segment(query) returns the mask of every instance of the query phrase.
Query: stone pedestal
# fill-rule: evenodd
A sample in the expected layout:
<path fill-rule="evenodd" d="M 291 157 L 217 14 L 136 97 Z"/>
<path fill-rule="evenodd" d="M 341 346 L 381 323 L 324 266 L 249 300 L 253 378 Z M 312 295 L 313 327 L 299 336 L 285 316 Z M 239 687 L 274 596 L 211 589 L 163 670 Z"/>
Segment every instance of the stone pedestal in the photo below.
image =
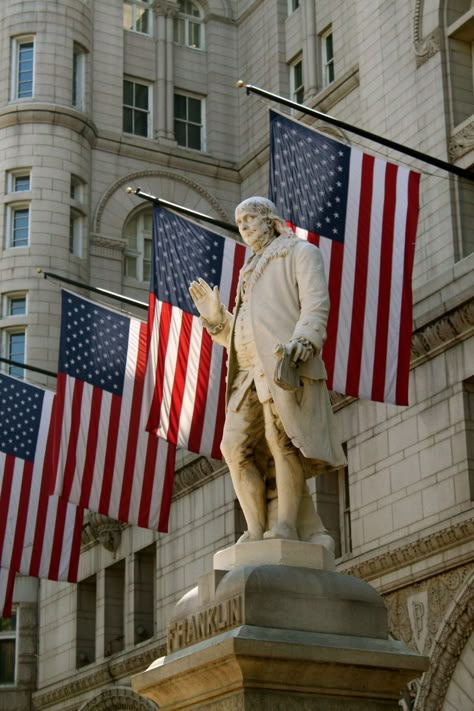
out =
<path fill-rule="evenodd" d="M 238 545 L 215 554 L 214 563 L 222 566 L 199 579 L 198 586 L 186 594 L 177 605 L 168 628 L 168 654 L 131 680 L 134 690 L 159 704 L 160 711 L 191 709 L 206 711 L 357 711 L 397 710 L 401 689 L 427 668 L 427 660 L 407 648 L 403 643 L 389 639 L 386 610 L 382 599 L 376 591 L 361 580 L 331 571 L 332 561 L 321 551 L 309 550 L 313 545 L 290 541 L 266 541 Z M 265 546 L 272 564 L 259 562 Z"/>

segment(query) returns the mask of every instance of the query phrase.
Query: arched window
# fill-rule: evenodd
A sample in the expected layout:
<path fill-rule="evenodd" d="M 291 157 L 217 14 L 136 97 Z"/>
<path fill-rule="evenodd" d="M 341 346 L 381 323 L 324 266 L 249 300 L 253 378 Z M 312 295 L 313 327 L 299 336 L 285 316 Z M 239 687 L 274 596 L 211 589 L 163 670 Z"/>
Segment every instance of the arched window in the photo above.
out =
<path fill-rule="evenodd" d="M 177 44 L 193 48 L 204 49 L 204 36 L 203 13 L 199 5 L 191 0 L 178 0 L 179 11 L 174 21 L 174 40 Z"/>
<path fill-rule="evenodd" d="M 124 275 L 138 281 L 149 282 L 150 276 L 152 245 L 152 210 L 145 210 L 132 218 L 126 225 L 125 230 L 125 234 L 127 241 L 127 246 L 124 253 Z"/>

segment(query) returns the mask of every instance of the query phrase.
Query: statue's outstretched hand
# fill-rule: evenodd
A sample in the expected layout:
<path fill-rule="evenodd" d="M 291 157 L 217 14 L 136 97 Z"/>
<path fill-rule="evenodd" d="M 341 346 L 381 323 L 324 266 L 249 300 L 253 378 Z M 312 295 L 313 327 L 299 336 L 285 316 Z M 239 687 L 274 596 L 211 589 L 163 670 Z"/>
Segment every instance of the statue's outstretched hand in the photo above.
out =
<path fill-rule="evenodd" d="M 202 317 L 211 325 L 215 325 L 222 321 L 222 306 L 218 287 L 216 286 L 212 289 L 206 281 L 200 278 L 196 281 L 191 282 L 189 289 L 190 295 L 197 309 Z"/>

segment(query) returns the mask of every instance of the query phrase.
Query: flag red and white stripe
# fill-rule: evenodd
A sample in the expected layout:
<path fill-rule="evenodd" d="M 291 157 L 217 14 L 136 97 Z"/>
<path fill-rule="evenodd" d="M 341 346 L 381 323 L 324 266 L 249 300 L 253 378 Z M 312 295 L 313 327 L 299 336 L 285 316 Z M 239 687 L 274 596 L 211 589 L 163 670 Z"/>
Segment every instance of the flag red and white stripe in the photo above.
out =
<path fill-rule="evenodd" d="M 408 404 L 408 384 L 412 323 L 412 294 L 411 285 L 418 215 L 420 174 L 406 168 L 361 152 L 287 118 L 271 114 L 272 136 L 271 197 L 277 203 L 282 215 L 298 236 L 317 245 L 322 252 L 329 289 L 330 307 L 326 341 L 322 354 L 328 373 L 328 388 L 341 393 L 367 399 L 404 405 Z"/>
<path fill-rule="evenodd" d="M 59 474 L 56 492 L 69 501 L 121 521 L 156 530 L 167 531 L 175 465 L 175 446 L 145 431 L 145 417 L 142 406 L 146 353 L 147 331 L 146 324 L 103 307 L 68 292 L 63 292 L 63 308 L 61 325 L 62 337 L 57 391 L 58 403 L 57 429 L 58 467 Z M 117 394 L 105 389 L 94 375 L 93 382 L 86 382 L 68 371 L 71 356 L 65 341 L 67 335 L 77 336 L 77 351 L 87 364 L 87 372 L 99 372 L 103 367 L 105 382 L 112 369 L 121 383 L 121 393 Z M 102 322 L 123 331 L 123 373 L 119 372 L 122 366 L 107 362 L 106 354 L 112 349 Z M 81 311 L 81 318 L 86 318 L 89 329 L 93 332 L 96 345 L 95 352 L 82 333 L 75 309 Z"/>
<path fill-rule="evenodd" d="M 234 240 L 223 238 L 161 208 L 154 208 L 154 253 L 152 267 L 152 286 L 149 301 L 148 321 L 150 337 L 146 383 L 150 413 L 147 428 L 183 448 L 218 459 L 222 458 L 220 446 L 225 415 L 225 392 L 226 352 L 221 346 L 213 344 L 191 305 L 187 289 L 190 282 L 202 275 L 211 280 L 202 261 L 209 258 L 214 268 L 211 276 L 219 287 L 222 304 L 234 306 L 239 271 L 245 260 L 246 248 Z M 172 287 L 160 280 L 160 268 L 165 262 L 170 276 L 176 280 Z"/>
<path fill-rule="evenodd" d="M 8 392 L 7 388 L 11 387 L 11 397 L 24 400 L 24 412 L 30 406 L 27 400 L 33 394 L 39 398 L 41 411 L 36 421 L 37 431 L 33 437 L 36 441 L 35 450 L 31 452 L 33 459 L 23 459 L 21 450 L 17 456 L 9 452 L 0 450 L 0 566 L 22 574 L 55 580 L 76 581 L 80 549 L 80 541 L 83 519 L 83 510 L 50 494 L 55 472 L 52 456 L 52 417 L 55 400 L 55 394 L 6 376 L 2 376 L 2 393 Z M 5 409 L 2 425 L 2 438 L 5 443 L 12 439 L 12 431 L 5 420 L 18 417 L 20 412 Z M 22 436 L 29 436 L 30 428 L 25 428 Z M 31 432 L 36 425 L 32 423 Z"/>

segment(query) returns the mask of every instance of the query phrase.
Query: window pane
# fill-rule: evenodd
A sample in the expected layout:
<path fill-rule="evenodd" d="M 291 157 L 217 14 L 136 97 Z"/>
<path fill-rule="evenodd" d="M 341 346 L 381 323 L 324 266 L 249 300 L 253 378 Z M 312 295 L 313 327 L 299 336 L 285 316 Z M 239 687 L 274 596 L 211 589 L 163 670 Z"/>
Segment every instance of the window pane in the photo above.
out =
<path fill-rule="evenodd" d="M 201 149 L 201 130 L 200 126 L 196 126 L 189 124 L 188 127 L 188 147 L 199 150 Z"/>
<path fill-rule="evenodd" d="M 14 176 L 14 192 L 26 191 L 30 190 L 30 176 Z"/>
<path fill-rule="evenodd" d="M 129 106 L 133 106 L 133 82 L 124 80 L 123 85 L 123 96 L 124 94 L 123 103 Z"/>
<path fill-rule="evenodd" d="M 123 131 L 127 133 L 133 133 L 133 110 L 129 108 L 124 107 L 123 112 Z"/>
<path fill-rule="evenodd" d="M 149 29 L 149 10 L 142 8 L 136 8 L 137 17 L 136 18 L 136 24 L 135 28 L 137 32 L 145 33 L 148 34 L 150 30 Z"/>
<path fill-rule="evenodd" d="M 9 315 L 13 316 L 22 315 L 26 314 L 26 297 L 15 297 L 10 299 L 9 300 Z"/>
<path fill-rule="evenodd" d="M 134 111 L 134 127 L 133 134 L 146 137 L 148 136 L 148 116 L 146 113 L 139 111 Z"/>
<path fill-rule="evenodd" d="M 11 359 L 23 362 L 24 357 L 25 343 L 25 333 L 16 333 L 14 334 L 10 334 L 10 346 L 9 351 Z"/>
<path fill-rule="evenodd" d="M 332 34 L 328 34 L 326 38 L 326 61 L 330 61 L 333 57 L 333 39 Z"/>
<path fill-rule="evenodd" d="M 190 22 L 189 25 L 189 43 L 191 47 L 200 48 L 201 44 L 201 25 L 196 23 Z"/>
<path fill-rule="evenodd" d="M 137 278 L 137 258 L 133 257 L 126 257 L 125 264 L 125 275 L 132 278 Z"/>
<path fill-rule="evenodd" d="M 5 640 L 0 640 L 0 683 L 7 684 L 13 684 L 15 680 L 15 640 L 3 639 Z"/>
<path fill-rule="evenodd" d="M 148 87 L 141 84 L 135 84 L 135 107 L 147 110 L 148 108 Z"/>
<path fill-rule="evenodd" d="M 174 23 L 174 41 L 180 45 L 184 45 L 185 41 L 185 24 L 183 18 L 175 18 Z"/>
<path fill-rule="evenodd" d="M 294 81 L 295 87 L 296 89 L 300 87 L 301 86 L 303 82 L 302 71 L 302 63 L 301 61 L 294 65 Z"/>
<path fill-rule="evenodd" d="M 18 49 L 18 98 L 31 97 L 33 92 L 33 43 L 26 43 L 20 45 Z"/>
<path fill-rule="evenodd" d="M 10 618 L 0 618 L 0 632 L 7 632 L 16 630 L 16 613 L 14 612 Z"/>
<path fill-rule="evenodd" d="M 182 122 L 175 121 L 175 138 L 178 144 L 182 146 L 186 146 L 186 124 Z"/>
<path fill-rule="evenodd" d="M 188 97 L 188 120 L 194 123 L 201 124 L 201 102 L 200 100 Z"/>
<path fill-rule="evenodd" d="M 328 83 L 329 83 L 333 82 L 335 77 L 334 68 L 334 64 L 332 63 L 328 65 L 327 70 Z"/>
<path fill-rule="evenodd" d="M 16 247 L 28 245 L 28 235 L 29 213 L 28 208 L 23 210 L 15 210 L 13 217 L 13 227 L 12 246 Z"/>
<path fill-rule="evenodd" d="M 180 119 L 186 119 L 187 101 L 186 102 L 187 97 L 179 94 L 175 94 L 174 99 L 174 112 L 175 118 Z"/>

